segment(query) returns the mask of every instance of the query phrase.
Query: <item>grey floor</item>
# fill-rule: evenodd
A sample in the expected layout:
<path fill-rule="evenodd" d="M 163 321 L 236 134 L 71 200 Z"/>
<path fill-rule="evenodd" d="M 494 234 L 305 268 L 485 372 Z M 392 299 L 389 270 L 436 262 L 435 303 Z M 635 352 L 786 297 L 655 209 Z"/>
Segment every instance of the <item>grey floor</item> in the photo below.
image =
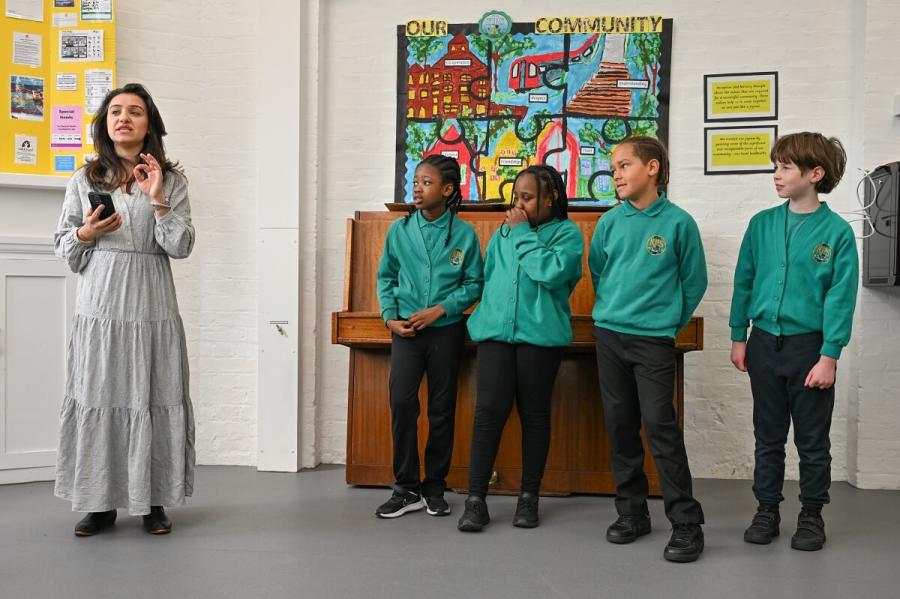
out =
<path fill-rule="evenodd" d="M 788 547 L 797 511 L 797 483 L 787 483 L 784 533 L 771 547 L 744 544 L 741 535 L 754 506 L 748 481 L 698 480 L 695 489 L 707 512 L 706 551 L 698 563 L 684 565 L 665 563 L 661 553 L 670 532 L 659 500 L 651 503 L 655 532 L 631 545 L 613 546 L 604 541 L 605 526 L 615 517 L 611 498 L 584 496 L 541 499 L 542 527 L 528 531 L 510 527 L 515 498 L 490 497 L 492 524 L 481 534 L 461 534 L 454 528 L 464 497 L 453 494 L 447 496 L 455 512 L 448 518 L 433 518 L 421 512 L 390 521 L 373 518 L 373 509 L 390 494 L 384 489 L 346 487 L 342 468 L 326 467 L 298 474 L 259 473 L 247 467 L 203 467 L 198 470 L 196 495 L 186 507 L 169 510 L 176 526 L 169 537 L 152 537 L 142 532 L 139 519 L 121 513 L 116 528 L 93 538 L 75 538 L 70 532 L 77 517 L 63 501 L 53 498 L 50 482 L 0 487 L 0 598 L 232 598 L 280 597 L 491 598 L 678 598 L 899 598 L 900 590 L 900 492 L 860 491 L 844 483 L 835 484 L 827 511 L 828 543 L 822 552 L 802 553 Z"/>

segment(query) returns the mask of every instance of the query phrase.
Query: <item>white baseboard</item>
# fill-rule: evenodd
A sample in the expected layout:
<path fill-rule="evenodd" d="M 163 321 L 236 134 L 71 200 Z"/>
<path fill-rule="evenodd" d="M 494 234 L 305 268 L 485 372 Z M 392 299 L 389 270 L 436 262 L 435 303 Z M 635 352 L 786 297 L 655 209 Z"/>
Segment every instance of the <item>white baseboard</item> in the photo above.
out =
<path fill-rule="evenodd" d="M 51 481 L 55 480 L 55 467 L 50 467 L 28 468 L 5 470 L 0 470 L 0 485 L 47 481 Z"/>

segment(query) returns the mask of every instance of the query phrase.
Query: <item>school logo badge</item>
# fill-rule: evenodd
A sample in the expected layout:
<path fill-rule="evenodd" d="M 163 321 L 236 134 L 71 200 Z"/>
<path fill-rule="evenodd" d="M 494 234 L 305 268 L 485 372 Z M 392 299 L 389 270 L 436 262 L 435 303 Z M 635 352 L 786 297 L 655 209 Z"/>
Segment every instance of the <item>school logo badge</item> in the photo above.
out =
<path fill-rule="evenodd" d="M 832 249 L 828 243 L 819 243 L 814 249 L 812 255 L 813 260 L 817 263 L 822 264 L 830 262 L 832 255 Z"/>
<path fill-rule="evenodd" d="M 654 235 L 649 238 L 646 245 L 646 249 L 651 255 L 656 256 L 663 254 L 667 248 L 667 244 L 664 238 L 658 235 Z"/>
<path fill-rule="evenodd" d="M 450 264 L 454 266 L 459 266 L 463 263 L 464 252 L 460 248 L 456 248 L 450 253 L 449 260 Z"/>

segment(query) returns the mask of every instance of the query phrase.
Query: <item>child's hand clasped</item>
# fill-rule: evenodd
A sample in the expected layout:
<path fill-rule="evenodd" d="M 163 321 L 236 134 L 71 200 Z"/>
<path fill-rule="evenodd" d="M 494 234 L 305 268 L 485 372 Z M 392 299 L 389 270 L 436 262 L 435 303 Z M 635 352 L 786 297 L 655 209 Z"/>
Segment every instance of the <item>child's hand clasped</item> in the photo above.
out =
<path fill-rule="evenodd" d="M 420 331 L 430 325 L 435 321 L 446 314 L 444 309 L 441 305 L 436 305 L 417 312 L 411 315 L 408 320 L 415 331 Z"/>
<path fill-rule="evenodd" d="M 386 323 L 387 328 L 399 336 L 404 337 L 414 337 L 416 332 L 409 321 L 401 320 L 388 320 Z"/>

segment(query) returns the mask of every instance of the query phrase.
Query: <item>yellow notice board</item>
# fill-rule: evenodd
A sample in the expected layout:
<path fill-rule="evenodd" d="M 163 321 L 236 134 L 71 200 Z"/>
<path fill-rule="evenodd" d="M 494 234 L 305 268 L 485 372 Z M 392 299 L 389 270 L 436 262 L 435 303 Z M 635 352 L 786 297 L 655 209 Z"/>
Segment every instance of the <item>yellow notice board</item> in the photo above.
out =
<path fill-rule="evenodd" d="M 3 106 L 0 110 L 0 173 L 43 175 L 65 175 L 74 172 L 94 150 L 90 127 L 95 112 L 106 93 L 114 87 L 116 58 L 114 0 L 3 0 L 3 12 L 0 18 L 0 74 L 4 88 Z"/>
<path fill-rule="evenodd" d="M 754 73 L 705 75 L 705 121 L 775 120 L 778 116 L 778 72 L 761 72 Z"/>
<path fill-rule="evenodd" d="M 770 157 L 770 153 L 777 137 L 777 127 L 773 125 L 760 126 L 709 128 L 705 128 L 705 174 L 768 173 L 775 172 Z"/>

